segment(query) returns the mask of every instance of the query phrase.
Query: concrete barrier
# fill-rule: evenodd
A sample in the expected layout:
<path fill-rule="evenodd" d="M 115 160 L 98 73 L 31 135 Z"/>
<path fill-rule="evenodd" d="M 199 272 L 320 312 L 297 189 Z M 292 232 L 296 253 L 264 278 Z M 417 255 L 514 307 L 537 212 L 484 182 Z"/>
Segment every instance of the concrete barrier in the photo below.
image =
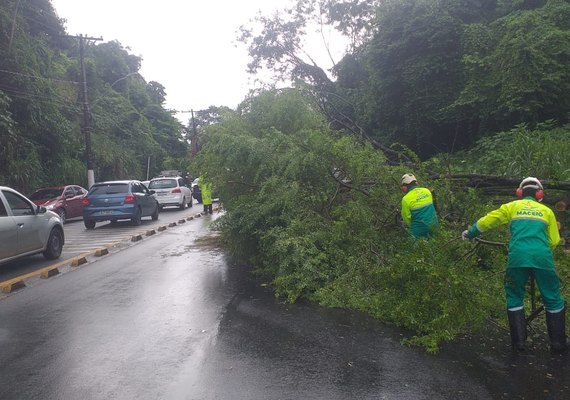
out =
<path fill-rule="evenodd" d="M 187 221 L 184 219 L 182 219 L 177 222 L 180 224 L 184 223 Z"/>
<path fill-rule="evenodd" d="M 147 231 L 146 232 L 146 236 L 151 236 L 157 233 L 156 232 L 154 229 L 152 229 Z"/>
<path fill-rule="evenodd" d="M 2 292 L 5 293 L 11 293 L 17 290 L 26 286 L 23 280 L 21 279 L 19 280 L 15 280 L 4 282 L 1 287 L 2 287 Z"/>
<path fill-rule="evenodd" d="M 136 242 L 142 240 L 142 235 L 138 234 L 140 235 L 135 235 L 131 237 L 131 241 L 134 242 Z"/>
<path fill-rule="evenodd" d="M 46 279 L 59 274 L 60 273 L 58 268 L 51 268 L 44 270 L 40 275 L 40 276 L 42 279 Z"/>
<path fill-rule="evenodd" d="M 77 267 L 86 263 L 87 263 L 87 261 L 86 257 L 82 256 L 78 257 L 73 258 L 70 265 L 73 267 Z"/>
<path fill-rule="evenodd" d="M 187 217 L 186 220 L 189 221 L 193 220 L 195 218 L 191 216 L 189 217 Z"/>
<path fill-rule="evenodd" d="M 94 254 L 96 257 L 100 257 L 109 254 L 109 252 L 107 248 L 99 248 L 101 249 L 97 249 Z"/>
<path fill-rule="evenodd" d="M 159 232 L 165 231 L 167 228 L 167 227 L 163 225 L 164 226 L 159 226 L 158 229 Z"/>
<path fill-rule="evenodd" d="M 177 226 L 177 223 L 176 222 L 172 222 L 170 223 L 169 223 L 168 227 L 173 227 Z"/>

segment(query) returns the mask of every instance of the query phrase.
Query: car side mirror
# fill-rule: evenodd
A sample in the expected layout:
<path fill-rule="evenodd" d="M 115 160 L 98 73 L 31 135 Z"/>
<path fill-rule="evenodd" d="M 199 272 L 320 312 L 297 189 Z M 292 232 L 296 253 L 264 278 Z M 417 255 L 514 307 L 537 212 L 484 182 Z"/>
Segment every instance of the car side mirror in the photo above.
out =
<path fill-rule="evenodd" d="M 47 212 L 47 209 L 45 207 L 41 206 L 37 206 L 36 209 L 36 213 L 39 214 L 43 214 Z"/>
<path fill-rule="evenodd" d="M 152 195 L 156 193 L 156 191 L 154 190 L 149 190 L 149 193 Z"/>

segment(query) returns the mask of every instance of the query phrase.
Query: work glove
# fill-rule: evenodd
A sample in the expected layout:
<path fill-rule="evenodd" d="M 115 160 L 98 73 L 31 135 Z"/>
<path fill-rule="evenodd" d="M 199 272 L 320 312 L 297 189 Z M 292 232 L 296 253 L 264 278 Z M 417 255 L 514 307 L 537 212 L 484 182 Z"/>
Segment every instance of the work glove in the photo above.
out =
<path fill-rule="evenodd" d="M 462 240 L 472 240 L 468 235 L 469 231 L 468 230 L 464 230 L 461 235 Z"/>

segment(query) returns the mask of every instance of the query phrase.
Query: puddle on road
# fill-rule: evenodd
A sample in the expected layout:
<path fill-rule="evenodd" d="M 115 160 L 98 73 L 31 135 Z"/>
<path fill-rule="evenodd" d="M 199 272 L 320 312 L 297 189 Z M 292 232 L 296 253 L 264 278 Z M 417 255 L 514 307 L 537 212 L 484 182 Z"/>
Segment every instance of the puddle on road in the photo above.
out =
<path fill-rule="evenodd" d="M 219 252 L 223 251 L 222 244 L 221 234 L 213 233 L 206 236 L 199 237 L 195 239 L 192 243 L 186 245 L 174 252 L 163 254 L 161 256 L 162 259 L 170 257 L 179 257 L 191 252 L 208 251 L 215 251 Z"/>

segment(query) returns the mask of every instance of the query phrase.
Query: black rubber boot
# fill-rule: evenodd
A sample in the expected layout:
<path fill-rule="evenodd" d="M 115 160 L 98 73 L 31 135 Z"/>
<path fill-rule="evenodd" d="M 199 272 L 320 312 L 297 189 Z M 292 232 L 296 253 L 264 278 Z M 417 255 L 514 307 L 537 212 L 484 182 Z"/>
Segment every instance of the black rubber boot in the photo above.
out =
<path fill-rule="evenodd" d="M 554 313 L 546 312 L 546 316 L 547 326 L 549 336 L 551 344 L 551 351 L 554 353 L 562 353 L 568 351 L 567 339 L 565 331 L 565 307 L 560 312 Z"/>
<path fill-rule="evenodd" d="M 508 317 L 512 347 L 514 350 L 521 351 L 526 351 L 525 341 L 527 338 L 526 320 L 525 317 L 524 309 L 514 311 L 508 311 Z"/>

